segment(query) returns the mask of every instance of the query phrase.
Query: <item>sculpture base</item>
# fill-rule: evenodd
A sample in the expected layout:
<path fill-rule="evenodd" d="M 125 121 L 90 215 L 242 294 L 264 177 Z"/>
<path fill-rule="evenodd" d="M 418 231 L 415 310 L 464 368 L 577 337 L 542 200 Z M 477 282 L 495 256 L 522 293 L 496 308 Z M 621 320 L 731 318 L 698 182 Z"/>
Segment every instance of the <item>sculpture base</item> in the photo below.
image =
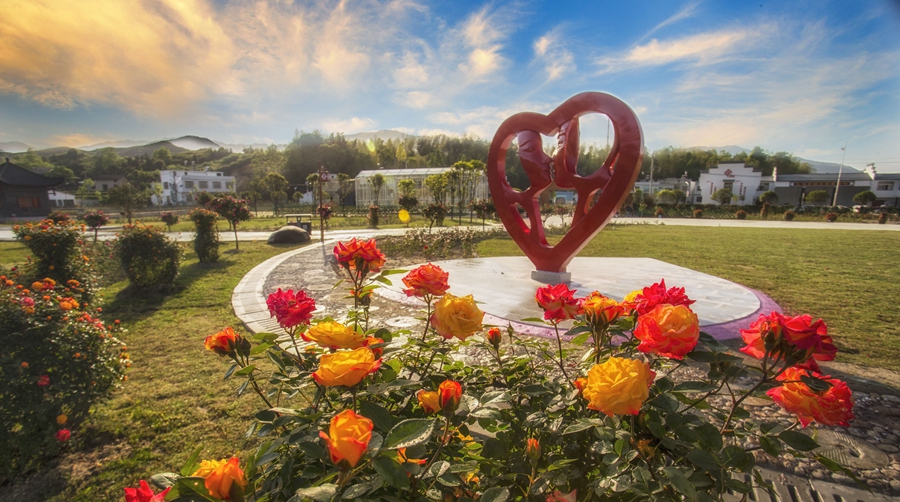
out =
<path fill-rule="evenodd" d="M 571 282 L 572 274 L 569 272 L 554 272 L 538 270 L 531 271 L 531 280 L 546 284 L 552 284 L 567 283 Z"/>

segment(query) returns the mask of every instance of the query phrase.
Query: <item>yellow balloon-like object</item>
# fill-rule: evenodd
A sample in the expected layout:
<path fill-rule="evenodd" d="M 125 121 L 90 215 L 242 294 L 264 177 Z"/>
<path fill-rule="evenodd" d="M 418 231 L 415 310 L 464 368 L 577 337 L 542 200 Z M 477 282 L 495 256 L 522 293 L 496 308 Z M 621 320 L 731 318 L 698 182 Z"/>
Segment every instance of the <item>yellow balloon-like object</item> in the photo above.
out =
<path fill-rule="evenodd" d="M 410 215 L 407 210 L 403 209 L 399 210 L 398 215 L 399 220 L 403 223 L 408 223 L 410 220 Z"/>

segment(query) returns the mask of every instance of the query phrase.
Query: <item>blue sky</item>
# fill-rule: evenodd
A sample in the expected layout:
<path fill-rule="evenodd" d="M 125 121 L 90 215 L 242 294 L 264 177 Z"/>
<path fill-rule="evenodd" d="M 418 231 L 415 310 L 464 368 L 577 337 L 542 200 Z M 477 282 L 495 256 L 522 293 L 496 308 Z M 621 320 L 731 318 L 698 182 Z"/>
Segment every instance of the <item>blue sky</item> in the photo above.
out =
<path fill-rule="evenodd" d="M 391 128 L 414 134 L 470 134 L 489 139 L 503 119 L 518 111 L 548 112 L 571 95 L 587 90 L 606 91 L 623 99 L 639 114 L 648 147 L 737 145 L 786 152 L 817 160 L 839 162 L 845 142 L 847 163 L 859 167 L 874 161 L 881 172 L 900 171 L 900 3 L 892 0 L 766 2 L 614 2 L 496 1 L 492 2 L 385 0 L 329 2 L 170 0 L 125 1 L 6 0 L 0 31 L 0 141 L 21 141 L 34 146 L 78 146 L 119 139 L 149 140 L 193 134 L 228 143 L 286 143 L 297 130 L 353 133 Z M 606 121 L 599 119 L 584 121 L 583 139 L 606 142 Z"/>

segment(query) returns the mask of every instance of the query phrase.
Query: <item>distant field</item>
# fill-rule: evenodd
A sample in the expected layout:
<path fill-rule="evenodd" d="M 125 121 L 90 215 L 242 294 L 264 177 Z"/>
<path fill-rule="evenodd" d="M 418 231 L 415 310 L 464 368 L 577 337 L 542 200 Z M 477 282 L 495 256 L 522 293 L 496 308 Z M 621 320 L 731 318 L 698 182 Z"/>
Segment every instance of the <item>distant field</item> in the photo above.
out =
<path fill-rule="evenodd" d="M 900 278 L 900 232 L 837 230 L 745 229 L 741 228 L 626 225 L 604 230 L 581 252 L 579 256 L 625 257 L 648 257 L 722 277 L 768 294 L 789 313 L 796 315 L 807 313 L 825 320 L 840 349 L 837 361 L 900 370 L 900 311 L 897 307 Z M 499 238 L 481 242 L 477 249 L 479 256 L 523 255 L 510 238 Z"/>

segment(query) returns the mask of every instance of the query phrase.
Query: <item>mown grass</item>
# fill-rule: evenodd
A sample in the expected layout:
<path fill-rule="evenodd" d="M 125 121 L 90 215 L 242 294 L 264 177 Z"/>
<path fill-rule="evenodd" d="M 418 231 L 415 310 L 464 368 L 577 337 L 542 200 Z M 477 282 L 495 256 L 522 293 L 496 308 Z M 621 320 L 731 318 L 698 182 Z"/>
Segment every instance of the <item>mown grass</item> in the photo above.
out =
<path fill-rule="evenodd" d="M 603 230 L 578 256 L 619 257 L 648 257 L 718 276 L 766 293 L 782 306 L 787 313 L 797 315 L 805 313 L 824 319 L 840 350 L 837 361 L 900 371 L 900 310 L 897 306 L 900 277 L 900 232 L 847 230 L 761 229 L 625 225 Z M 480 256 L 523 255 L 509 237 L 482 241 L 476 250 Z M 597 271 L 609 274 L 616 271 Z"/>
<path fill-rule="evenodd" d="M 166 292 L 134 291 L 123 281 L 103 290 L 105 319 L 119 319 L 128 331 L 123 337 L 133 361 L 128 378 L 110 401 L 96 407 L 90 426 L 74 435 L 78 450 L 62 457 L 58 466 L 51 466 L 35 476 L 24 490 L 6 489 L 6 500 L 94 501 L 101 500 L 121 500 L 124 486 L 131 486 L 155 473 L 178 470 L 194 448 L 202 447 L 203 458 L 220 458 L 253 447 L 243 437 L 252 416 L 260 408 L 251 392 L 238 399 L 234 392 L 236 385 L 221 378 L 228 365 L 203 347 L 203 337 L 227 327 L 240 325 L 230 306 L 231 293 L 244 274 L 260 262 L 289 248 L 248 242 L 241 244 L 241 252 L 235 255 L 229 244 L 223 244 L 219 262 L 214 264 L 200 264 L 193 253 L 187 254 L 174 288 Z M 0 263 L 6 263 L 22 254 L 12 243 L 1 243 Z"/>

